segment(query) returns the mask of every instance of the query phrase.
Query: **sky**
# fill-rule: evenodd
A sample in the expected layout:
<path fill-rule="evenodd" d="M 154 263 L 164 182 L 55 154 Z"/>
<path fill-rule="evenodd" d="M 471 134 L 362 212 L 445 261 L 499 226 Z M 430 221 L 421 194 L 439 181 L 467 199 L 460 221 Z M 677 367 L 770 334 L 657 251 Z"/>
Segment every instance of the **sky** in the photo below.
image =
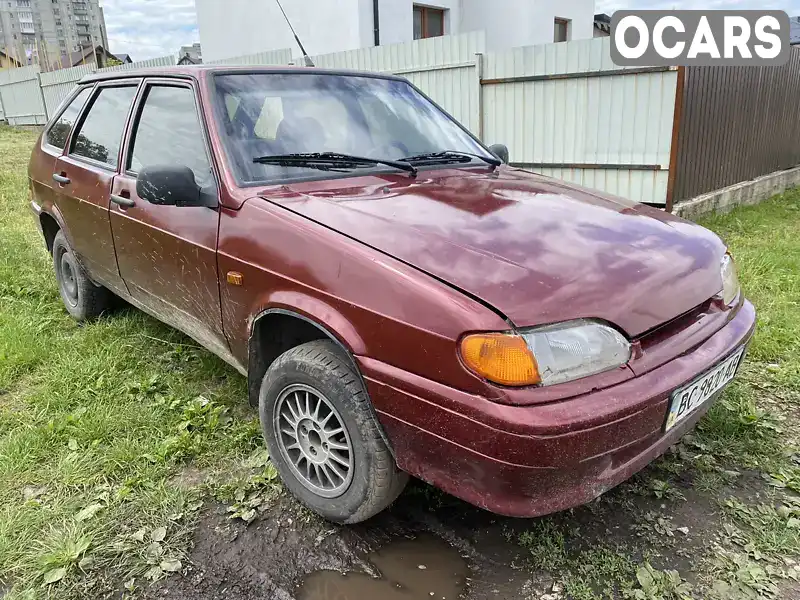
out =
<path fill-rule="evenodd" d="M 177 54 L 181 45 L 189 45 L 199 40 L 194 0 L 101 0 L 109 39 L 109 50 L 113 53 L 125 53 L 130 55 L 133 60 L 139 60 Z"/>
<path fill-rule="evenodd" d="M 114 53 L 127 53 L 137 60 L 177 54 L 180 46 L 191 44 L 199 40 L 194 0 L 102 0 L 109 41 L 110 51 Z M 800 0 L 596 0 L 595 11 L 610 14 L 619 9 L 783 9 L 791 16 L 800 15 Z M 283 0 L 289 2 L 299 2 L 303 0 Z M 495 2 L 504 0 L 485 0 Z"/>

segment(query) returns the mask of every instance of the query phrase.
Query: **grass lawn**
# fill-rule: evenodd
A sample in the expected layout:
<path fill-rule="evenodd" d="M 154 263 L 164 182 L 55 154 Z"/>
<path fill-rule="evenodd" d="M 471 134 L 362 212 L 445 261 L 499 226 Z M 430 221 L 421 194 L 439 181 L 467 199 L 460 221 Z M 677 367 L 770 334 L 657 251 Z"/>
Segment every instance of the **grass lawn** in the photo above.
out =
<path fill-rule="evenodd" d="M 65 314 L 55 283 L 52 266 L 28 208 L 27 163 L 35 134 L 4 128 L 0 130 L 0 581 L 13 589 L 6 599 L 21 597 L 32 591 L 84 597 L 148 574 L 152 579 L 179 567 L 205 487 L 193 477 L 181 477 L 187 464 L 212 478 L 215 472 L 227 472 L 262 445 L 256 414 L 246 406 L 246 387 L 242 376 L 180 334 L 133 309 L 124 309 L 94 323 L 79 326 Z"/>
<path fill-rule="evenodd" d="M 90 324 L 78 325 L 67 316 L 58 295 L 50 261 L 28 208 L 27 163 L 35 134 L 0 127 L 0 596 L 8 600 L 43 597 L 90 598 L 115 593 L 136 595 L 150 583 L 183 569 L 203 503 L 232 504 L 240 517 L 251 518 L 244 494 L 273 487 L 274 472 L 264 456 L 256 413 L 246 405 L 245 379 L 191 340 L 135 310 L 125 308 Z M 603 501 L 622 519 L 643 543 L 605 531 L 588 519 L 579 533 L 575 515 L 589 515 L 594 507 L 541 519 L 515 521 L 506 529 L 507 541 L 525 551 L 529 568 L 551 574 L 560 597 L 580 599 L 607 597 L 643 599 L 785 597 L 800 572 L 800 452 L 796 433 L 800 406 L 800 190 L 704 222 L 728 242 L 737 262 L 745 291 L 759 312 L 758 330 L 741 375 L 694 432 L 672 452 Z M 683 547 L 680 518 L 697 517 L 696 529 L 716 528 L 692 547 Z M 641 510 L 643 502 L 662 506 L 658 514 Z"/>

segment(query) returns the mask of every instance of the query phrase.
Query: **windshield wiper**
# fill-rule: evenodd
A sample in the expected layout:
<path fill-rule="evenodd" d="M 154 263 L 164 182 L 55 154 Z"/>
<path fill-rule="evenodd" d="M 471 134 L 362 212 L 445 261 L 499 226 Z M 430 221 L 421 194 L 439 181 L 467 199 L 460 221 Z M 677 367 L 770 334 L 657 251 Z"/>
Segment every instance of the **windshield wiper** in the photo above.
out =
<path fill-rule="evenodd" d="M 499 166 L 503 163 L 497 158 L 467 152 L 457 151 L 442 151 L 438 152 L 423 153 L 402 158 L 401 160 L 413 163 L 442 164 L 460 162 L 469 162 L 474 158 L 478 158 L 495 167 Z"/>
<path fill-rule="evenodd" d="M 332 152 L 322 152 L 320 153 L 301 153 L 259 156 L 252 159 L 254 163 L 276 165 L 280 166 L 317 168 L 323 170 L 330 170 L 354 166 L 382 164 L 408 172 L 415 176 L 417 172 L 417 168 L 406 161 L 364 157 Z"/>

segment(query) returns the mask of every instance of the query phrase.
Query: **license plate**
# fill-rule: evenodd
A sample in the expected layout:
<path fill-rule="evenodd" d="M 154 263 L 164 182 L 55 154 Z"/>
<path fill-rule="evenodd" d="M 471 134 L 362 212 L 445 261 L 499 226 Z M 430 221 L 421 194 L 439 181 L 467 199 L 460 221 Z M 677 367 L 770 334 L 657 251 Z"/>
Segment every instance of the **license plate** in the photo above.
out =
<path fill-rule="evenodd" d="M 717 392 L 733 379 L 745 348 L 741 348 L 732 355 L 690 384 L 672 393 L 665 429 L 667 431 L 687 417 L 707 401 Z"/>

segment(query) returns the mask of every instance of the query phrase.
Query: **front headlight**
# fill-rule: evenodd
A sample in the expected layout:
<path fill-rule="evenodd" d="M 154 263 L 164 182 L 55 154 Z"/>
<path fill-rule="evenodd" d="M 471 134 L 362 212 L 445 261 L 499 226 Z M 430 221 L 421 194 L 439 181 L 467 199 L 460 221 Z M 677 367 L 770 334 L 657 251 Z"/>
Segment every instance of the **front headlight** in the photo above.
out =
<path fill-rule="evenodd" d="M 727 305 L 731 304 L 737 297 L 740 291 L 740 286 L 736 269 L 732 256 L 728 252 L 722 257 L 721 264 L 721 274 L 723 286 L 721 294 L 722 294 L 723 302 Z"/>
<path fill-rule="evenodd" d="M 461 356 L 467 366 L 477 374 L 493 382 L 511 386 L 542 385 L 551 385 L 584 377 L 619 367 L 627 363 L 631 352 L 629 342 L 618 332 L 606 324 L 582 319 L 547 326 L 527 329 L 517 333 L 498 333 L 472 334 L 464 337 L 461 342 Z"/>

